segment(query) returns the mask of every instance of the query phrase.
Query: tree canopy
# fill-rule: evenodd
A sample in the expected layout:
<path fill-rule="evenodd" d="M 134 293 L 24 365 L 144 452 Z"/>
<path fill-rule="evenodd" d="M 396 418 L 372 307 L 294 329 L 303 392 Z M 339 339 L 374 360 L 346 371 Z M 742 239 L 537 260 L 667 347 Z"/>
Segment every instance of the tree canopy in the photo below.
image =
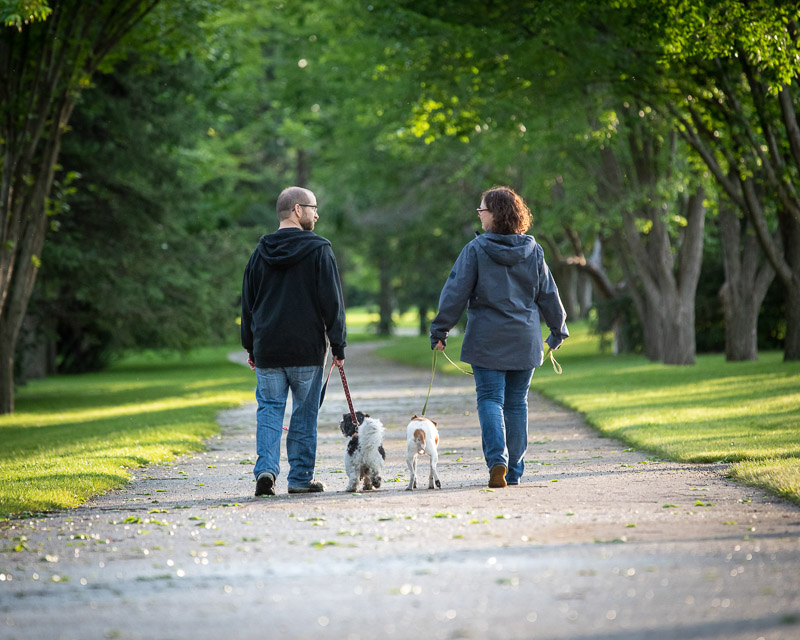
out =
<path fill-rule="evenodd" d="M 695 336 L 709 321 L 696 318 L 697 287 L 720 282 L 720 313 L 703 316 L 729 329 L 730 358 L 755 357 L 759 312 L 766 299 L 784 320 L 768 327 L 790 360 L 800 358 L 800 130 L 797 120 L 799 54 L 796 4 L 773 0 L 639 1 L 532 0 L 328 1 L 98 2 L 6 0 L 0 3 L 0 105 L 3 233 L 0 260 L 0 353 L 10 363 L 23 318 L 56 346 L 51 365 L 67 371 L 100 366 L 121 349 L 150 346 L 182 348 L 234 335 L 239 273 L 258 236 L 274 229 L 273 198 L 289 183 L 313 188 L 321 205 L 318 231 L 333 240 L 349 300 L 380 308 L 380 330 L 389 332 L 394 309 L 419 308 L 421 330 L 458 251 L 479 227 L 473 211 L 484 189 L 506 183 L 524 196 L 534 211 L 533 234 L 545 248 L 571 314 L 599 313 L 598 325 L 615 328 L 618 348 L 641 348 L 650 358 L 682 364 L 693 362 L 696 344 L 725 349 L 725 343 Z M 8 371 L 3 411 L 11 408 Z"/>

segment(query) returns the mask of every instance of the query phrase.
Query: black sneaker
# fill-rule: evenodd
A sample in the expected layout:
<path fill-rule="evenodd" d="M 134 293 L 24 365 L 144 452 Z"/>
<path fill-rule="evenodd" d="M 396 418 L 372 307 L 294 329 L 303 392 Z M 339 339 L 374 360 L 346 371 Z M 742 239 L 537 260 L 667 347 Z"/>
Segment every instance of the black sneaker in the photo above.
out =
<path fill-rule="evenodd" d="M 308 485 L 304 486 L 288 486 L 288 493 L 292 494 L 295 493 L 310 493 L 325 492 L 325 486 L 321 481 L 311 480 Z"/>
<path fill-rule="evenodd" d="M 257 479 L 255 493 L 256 496 L 275 496 L 274 483 L 274 476 L 270 473 L 266 472 L 262 472 Z"/>

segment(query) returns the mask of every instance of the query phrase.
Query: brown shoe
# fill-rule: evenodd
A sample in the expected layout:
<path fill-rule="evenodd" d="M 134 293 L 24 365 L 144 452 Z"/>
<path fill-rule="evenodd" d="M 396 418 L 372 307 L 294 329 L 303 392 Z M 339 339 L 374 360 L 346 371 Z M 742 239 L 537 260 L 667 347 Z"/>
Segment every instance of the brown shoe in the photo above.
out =
<path fill-rule="evenodd" d="M 507 472 L 507 468 L 503 465 L 495 465 L 490 472 L 490 477 L 488 485 L 491 488 L 503 488 L 507 486 L 505 476 Z"/>

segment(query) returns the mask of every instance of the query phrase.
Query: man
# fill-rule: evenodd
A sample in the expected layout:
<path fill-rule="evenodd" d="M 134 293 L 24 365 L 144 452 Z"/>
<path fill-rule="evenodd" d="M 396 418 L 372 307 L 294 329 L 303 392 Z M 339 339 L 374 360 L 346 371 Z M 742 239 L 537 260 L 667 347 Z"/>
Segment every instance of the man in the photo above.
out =
<path fill-rule="evenodd" d="M 317 201 L 313 191 L 299 187 L 289 187 L 279 195 L 276 206 L 279 222 L 278 230 L 261 238 L 246 267 L 243 280 L 241 337 L 250 367 L 257 372 L 256 397 L 258 401 L 256 442 L 257 458 L 254 469 L 256 480 L 256 495 L 275 495 L 275 482 L 280 470 L 279 462 L 283 420 L 288 393 L 291 388 L 293 408 L 286 441 L 289 466 L 288 493 L 320 492 L 325 490 L 324 484 L 313 479 L 317 440 L 317 420 L 327 342 L 330 342 L 334 364 L 342 364 L 346 342 L 345 313 L 341 286 L 335 258 L 328 240 L 312 232 L 318 217 Z"/>

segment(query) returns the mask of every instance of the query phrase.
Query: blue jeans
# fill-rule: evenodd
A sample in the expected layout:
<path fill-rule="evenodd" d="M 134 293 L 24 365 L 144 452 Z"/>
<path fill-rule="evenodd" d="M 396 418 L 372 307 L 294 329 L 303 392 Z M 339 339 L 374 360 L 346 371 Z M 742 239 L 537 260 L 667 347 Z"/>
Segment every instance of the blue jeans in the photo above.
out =
<path fill-rule="evenodd" d="M 481 431 L 484 456 L 489 469 L 497 465 L 503 465 L 508 469 L 506 480 L 508 484 L 518 484 L 524 470 L 524 456 L 527 449 L 528 427 L 528 411 L 527 396 L 534 369 L 503 371 L 473 367 L 477 396 L 477 404 Z"/>
<path fill-rule="evenodd" d="M 317 443 L 317 420 L 323 373 L 323 366 L 298 366 L 279 368 L 256 368 L 257 379 L 256 396 L 258 402 L 256 439 L 257 459 L 254 469 L 255 477 L 264 472 L 270 472 L 276 479 L 281 471 L 279 463 L 283 422 L 289 389 L 291 389 L 293 407 L 286 442 L 287 455 L 289 464 L 288 486 L 307 486 L 313 478 Z"/>

